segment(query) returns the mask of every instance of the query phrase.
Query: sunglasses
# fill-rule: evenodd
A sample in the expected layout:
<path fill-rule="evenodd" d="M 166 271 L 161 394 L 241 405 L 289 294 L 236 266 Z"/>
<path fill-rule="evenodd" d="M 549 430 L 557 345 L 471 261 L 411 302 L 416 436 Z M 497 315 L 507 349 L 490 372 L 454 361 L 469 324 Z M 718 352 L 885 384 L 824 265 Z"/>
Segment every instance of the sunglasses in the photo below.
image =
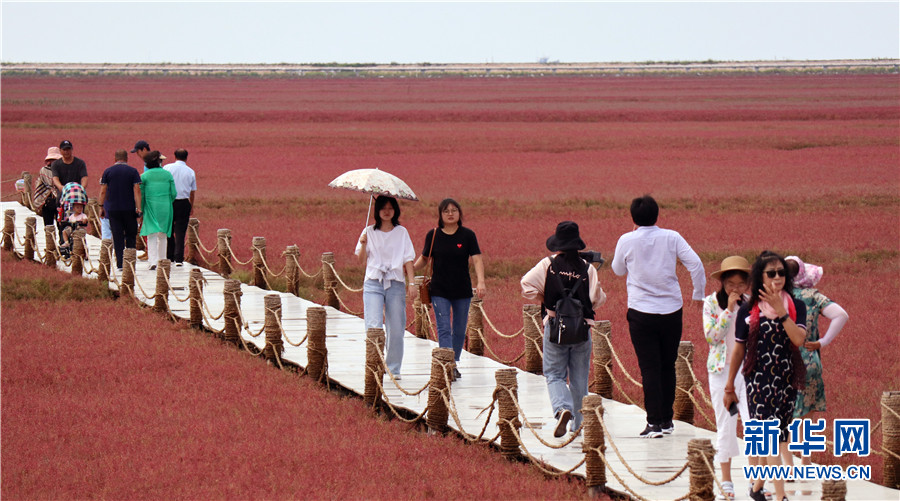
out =
<path fill-rule="evenodd" d="M 786 270 L 785 268 L 781 268 L 779 269 L 773 270 L 769 270 L 765 271 L 766 276 L 771 279 L 773 279 L 777 276 L 781 277 L 785 277 L 786 275 Z"/>

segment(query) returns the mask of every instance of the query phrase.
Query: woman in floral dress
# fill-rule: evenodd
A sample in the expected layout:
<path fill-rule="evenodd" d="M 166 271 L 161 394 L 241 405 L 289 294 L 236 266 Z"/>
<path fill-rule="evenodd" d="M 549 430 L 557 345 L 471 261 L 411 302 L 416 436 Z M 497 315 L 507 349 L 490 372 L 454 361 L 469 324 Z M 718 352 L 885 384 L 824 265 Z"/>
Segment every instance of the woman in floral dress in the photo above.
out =
<path fill-rule="evenodd" d="M 843 328 L 849 318 L 847 312 L 839 305 L 821 293 L 815 288 L 824 273 L 822 267 L 806 263 L 796 256 L 786 257 L 789 272 L 793 279 L 793 296 L 804 302 L 807 308 L 807 339 L 799 349 L 806 368 L 805 388 L 798 393 L 794 406 L 793 418 L 802 419 L 810 418 L 812 413 L 826 411 L 825 387 L 823 377 L 823 368 L 820 355 L 820 350 L 831 343 Z M 824 337 L 820 337 L 818 322 L 820 315 L 824 315 L 830 322 Z M 788 465 L 793 463 L 793 457 L 790 451 L 784 448 L 782 455 Z M 803 464 L 811 464 L 811 457 L 803 457 Z"/>

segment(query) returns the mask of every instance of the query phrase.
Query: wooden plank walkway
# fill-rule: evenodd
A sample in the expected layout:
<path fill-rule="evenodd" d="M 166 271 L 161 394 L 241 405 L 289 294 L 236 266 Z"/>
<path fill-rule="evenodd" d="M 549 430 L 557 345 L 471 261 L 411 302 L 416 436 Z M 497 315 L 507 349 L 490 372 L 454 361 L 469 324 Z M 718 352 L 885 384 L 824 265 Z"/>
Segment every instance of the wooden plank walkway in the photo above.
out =
<path fill-rule="evenodd" d="M 604 398 L 605 422 L 614 442 L 630 467 L 637 473 L 651 481 L 660 481 L 676 473 L 686 462 L 688 441 L 695 438 L 710 439 L 715 445 L 715 433 L 678 421 L 673 434 L 662 439 L 646 440 L 637 437 L 645 423 L 645 412 L 637 407 Z M 363 319 L 325 306 L 328 361 L 328 375 L 332 381 L 361 395 L 364 391 L 365 345 L 365 328 Z M 479 416 L 480 411 L 490 405 L 496 384 L 494 376 L 496 370 L 509 367 L 485 357 L 476 356 L 464 351 L 458 366 L 463 376 L 452 384 L 451 393 L 460 423 L 449 417 L 449 427 L 477 436 L 485 425 L 486 412 Z M 282 324 L 286 338 L 296 344 L 306 335 L 306 309 L 317 304 L 290 294 L 274 292 L 243 284 L 240 309 L 252 332 L 259 332 L 264 324 L 264 296 L 277 293 L 282 301 Z M 558 445 L 564 440 L 552 437 L 553 417 L 544 377 L 518 370 L 518 399 L 525 416 L 544 441 Z M 404 341 L 404 354 L 401 385 L 408 391 L 415 391 L 426 385 L 430 379 L 432 350 L 437 345 L 434 341 L 419 339 L 407 331 Z M 530 455 L 551 468 L 561 471 L 569 470 L 584 458 L 582 435 L 561 450 L 544 446 L 524 425 L 520 432 L 524 446 Z M 610 445 L 607 436 L 607 456 L 611 467 L 629 486 L 644 498 L 661 500 L 681 498 L 689 493 L 689 477 L 687 471 L 668 485 L 656 486 L 643 484 L 629 473 Z M 169 304 L 172 314 L 189 320 L 188 303 L 176 299 L 187 299 L 190 270 L 196 267 L 186 263 L 183 267 L 171 267 Z M 865 481 L 848 481 L 848 499 L 898 500 L 900 492 Z M 420 414 L 427 404 L 428 391 L 412 397 L 405 395 L 385 377 L 385 397 L 394 405 Z M 204 298 L 214 315 L 224 309 L 224 278 L 212 271 L 201 268 L 208 283 L 204 286 Z M 787 486 L 791 500 L 821 499 L 821 482 L 798 482 Z M 16 250 L 23 250 L 18 240 L 24 238 L 26 217 L 35 215 L 16 202 L 2 202 L 2 210 L 16 209 Z M 148 263 L 139 261 L 135 275 L 137 281 L 150 296 L 155 292 L 156 272 L 149 270 Z M 307 366 L 307 346 L 294 347 L 285 341 L 283 359 L 301 367 Z M 97 267 L 101 241 L 88 235 L 87 246 L 93 268 Z M 732 471 L 734 478 L 742 478 L 740 467 L 747 464 L 744 456 L 738 456 L 733 462 Z M 607 486 L 623 494 L 627 489 L 608 471 Z M 496 410 L 483 436 L 489 439 L 498 433 Z M 265 346 L 264 334 L 254 338 L 242 329 L 244 339 L 260 348 Z M 37 247 L 42 252 L 45 247 L 41 220 L 38 216 Z M 738 500 L 746 497 L 747 482 L 737 481 Z M 147 305 L 154 303 L 136 286 L 136 297 Z M 216 330 L 224 328 L 224 319 L 209 321 L 208 327 Z M 572 472 L 583 477 L 586 469 L 582 464 Z M 70 268 L 60 262 L 57 268 L 70 273 Z M 95 278 L 97 273 L 84 273 Z"/>

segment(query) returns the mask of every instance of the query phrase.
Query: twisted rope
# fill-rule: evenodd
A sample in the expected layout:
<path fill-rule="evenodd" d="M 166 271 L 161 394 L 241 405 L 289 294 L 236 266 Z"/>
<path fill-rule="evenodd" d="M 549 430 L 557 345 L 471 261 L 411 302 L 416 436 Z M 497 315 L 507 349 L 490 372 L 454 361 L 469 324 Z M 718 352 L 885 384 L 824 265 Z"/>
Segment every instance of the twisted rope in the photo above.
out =
<path fill-rule="evenodd" d="M 217 252 L 217 248 L 210 249 L 205 246 L 200 238 L 199 232 L 197 231 L 196 227 L 188 225 L 188 229 L 192 231 L 196 237 L 196 240 L 199 248 L 208 254 L 213 254 Z"/>
<path fill-rule="evenodd" d="M 637 386 L 643 388 L 643 384 L 635 380 L 625 368 L 614 348 L 612 344 L 613 343 L 609 343 L 610 351 L 612 354 L 620 369 L 631 382 Z"/>
<path fill-rule="evenodd" d="M 268 265 L 266 256 L 260 253 L 260 258 L 264 268 L 267 272 L 269 274 L 275 277 L 279 277 L 283 275 L 287 268 L 287 264 L 283 267 L 281 272 L 275 274 Z M 256 252 L 256 249 L 253 250 Z M 267 283 L 268 285 L 268 280 Z"/>
<path fill-rule="evenodd" d="M 582 458 L 577 464 L 568 470 L 564 471 L 558 471 L 550 470 L 542 466 L 543 462 L 533 456 L 524 445 L 518 432 L 515 427 L 507 420 L 498 419 L 498 425 L 502 423 L 503 424 L 509 425 L 509 429 L 518 441 L 522 449 L 530 460 L 542 471 L 546 474 L 553 476 L 561 476 L 570 474 L 585 463 L 586 459 Z"/>
<path fill-rule="evenodd" d="M 175 293 L 171 283 L 168 276 L 163 274 L 164 277 L 169 290 L 169 294 L 171 294 L 174 299 L 178 302 L 186 302 L 190 300 L 190 296 L 189 294 L 183 299 L 179 298 Z"/>
<path fill-rule="evenodd" d="M 495 360 L 506 365 L 511 365 L 517 362 L 524 356 L 526 352 L 524 349 L 518 356 L 513 359 L 507 360 L 502 359 L 490 346 L 487 342 L 486 338 L 483 334 L 481 329 L 472 329 L 479 333 L 485 347 L 491 355 Z"/>
<path fill-rule="evenodd" d="M 520 406 L 516 395 L 508 388 L 503 387 L 504 389 L 510 396 L 517 409 L 518 413 L 523 418 L 523 423 L 531 432 L 538 441 L 545 446 L 554 449 L 562 449 L 570 444 L 579 436 L 583 429 L 583 424 L 576 430 L 572 434 L 567 440 L 559 444 L 555 444 L 548 442 L 541 438 L 525 415 L 524 411 Z"/>
<path fill-rule="evenodd" d="M 291 256 L 291 257 L 295 263 L 298 269 L 302 274 L 308 278 L 315 278 L 323 272 L 323 268 L 319 268 L 315 274 L 310 274 L 305 271 L 300 264 L 298 260 L 296 255 Z"/>
<path fill-rule="evenodd" d="M 608 442 L 612 447 L 618 458 L 625 468 L 637 479 L 643 483 L 648 485 L 659 486 L 670 483 L 679 477 L 689 466 L 689 462 L 686 461 L 680 470 L 666 480 L 656 482 L 646 479 L 633 470 L 624 459 L 615 443 L 611 438 L 612 436 L 606 427 L 605 422 L 596 408 L 594 411 L 604 432 L 604 436 L 610 438 Z"/>
<path fill-rule="evenodd" d="M 361 312 L 356 312 L 350 309 L 337 292 L 336 290 L 334 293 L 336 298 L 337 298 L 341 306 L 349 313 L 356 316 L 360 316 L 364 314 Z"/>
<path fill-rule="evenodd" d="M 245 262 L 242 261 L 237 258 L 232 248 L 228 239 L 224 239 L 225 245 L 229 252 L 232 259 L 239 265 L 244 266 L 251 264 L 253 262 L 253 258 Z"/>
<path fill-rule="evenodd" d="M 376 370 L 368 369 L 374 376 L 374 380 L 379 388 L 383 400 L 395 416 L 402 421 L 408 423 L 415 423 L 423 419 L 429 409 L 428 405 L 427 407 L 413 419 L 409 419 L 405 418 L 398 413 L 395 405 L 391 403 L 384 390 L 381 380 Z M 391 374 L 388 371 L 387 374 Z"/>
<path fill-rule="evenodd" d="M 333 273 L 336 279 L 341 286 L 350 292 L 359 293 L 363 292 L 363 288 L 356 289 L 352 288 L 345 283 L 341 278 L 334 267 L 332 263 L 325 261 L 323 263 L 327 264 Z"/>
<path fill-rule="evenodd" d="M 496 326 L 492 322 L 484 309 L 483 304 L 479 303 L 476 303 L 476 307 L 481 311 L 483 317 L 487 322 L 490 328 L 498 335 L 504 338 L 510 339 L 517 337 L 522 334 L 524 330 L 524 326 L 512 335 L 507 335 L 498 330 Z"/>

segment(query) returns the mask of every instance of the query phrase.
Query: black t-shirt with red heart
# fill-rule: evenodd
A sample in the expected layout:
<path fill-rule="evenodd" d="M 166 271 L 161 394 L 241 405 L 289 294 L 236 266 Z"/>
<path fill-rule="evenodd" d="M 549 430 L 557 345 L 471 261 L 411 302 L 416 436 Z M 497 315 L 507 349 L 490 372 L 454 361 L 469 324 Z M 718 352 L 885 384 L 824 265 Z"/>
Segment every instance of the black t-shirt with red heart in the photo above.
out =
<path fill-rule="evenodd" d="M 425 243 L 422 254 L 426 258 L 430 257 L 429 249 L 433 255 L 433 271 L 430 292 L 431 296 L 441 297 L 447 299 L 455 299 L 468 298 L 473 296 L 471 279 L 469 271 L 469 257 L 481 254 L 475 233 L 470 229 L 460 226 L 452 235 L 439 230 L 432 249 L 432 240 L 435 230 L 430 230 L 426 236 Z"/>

